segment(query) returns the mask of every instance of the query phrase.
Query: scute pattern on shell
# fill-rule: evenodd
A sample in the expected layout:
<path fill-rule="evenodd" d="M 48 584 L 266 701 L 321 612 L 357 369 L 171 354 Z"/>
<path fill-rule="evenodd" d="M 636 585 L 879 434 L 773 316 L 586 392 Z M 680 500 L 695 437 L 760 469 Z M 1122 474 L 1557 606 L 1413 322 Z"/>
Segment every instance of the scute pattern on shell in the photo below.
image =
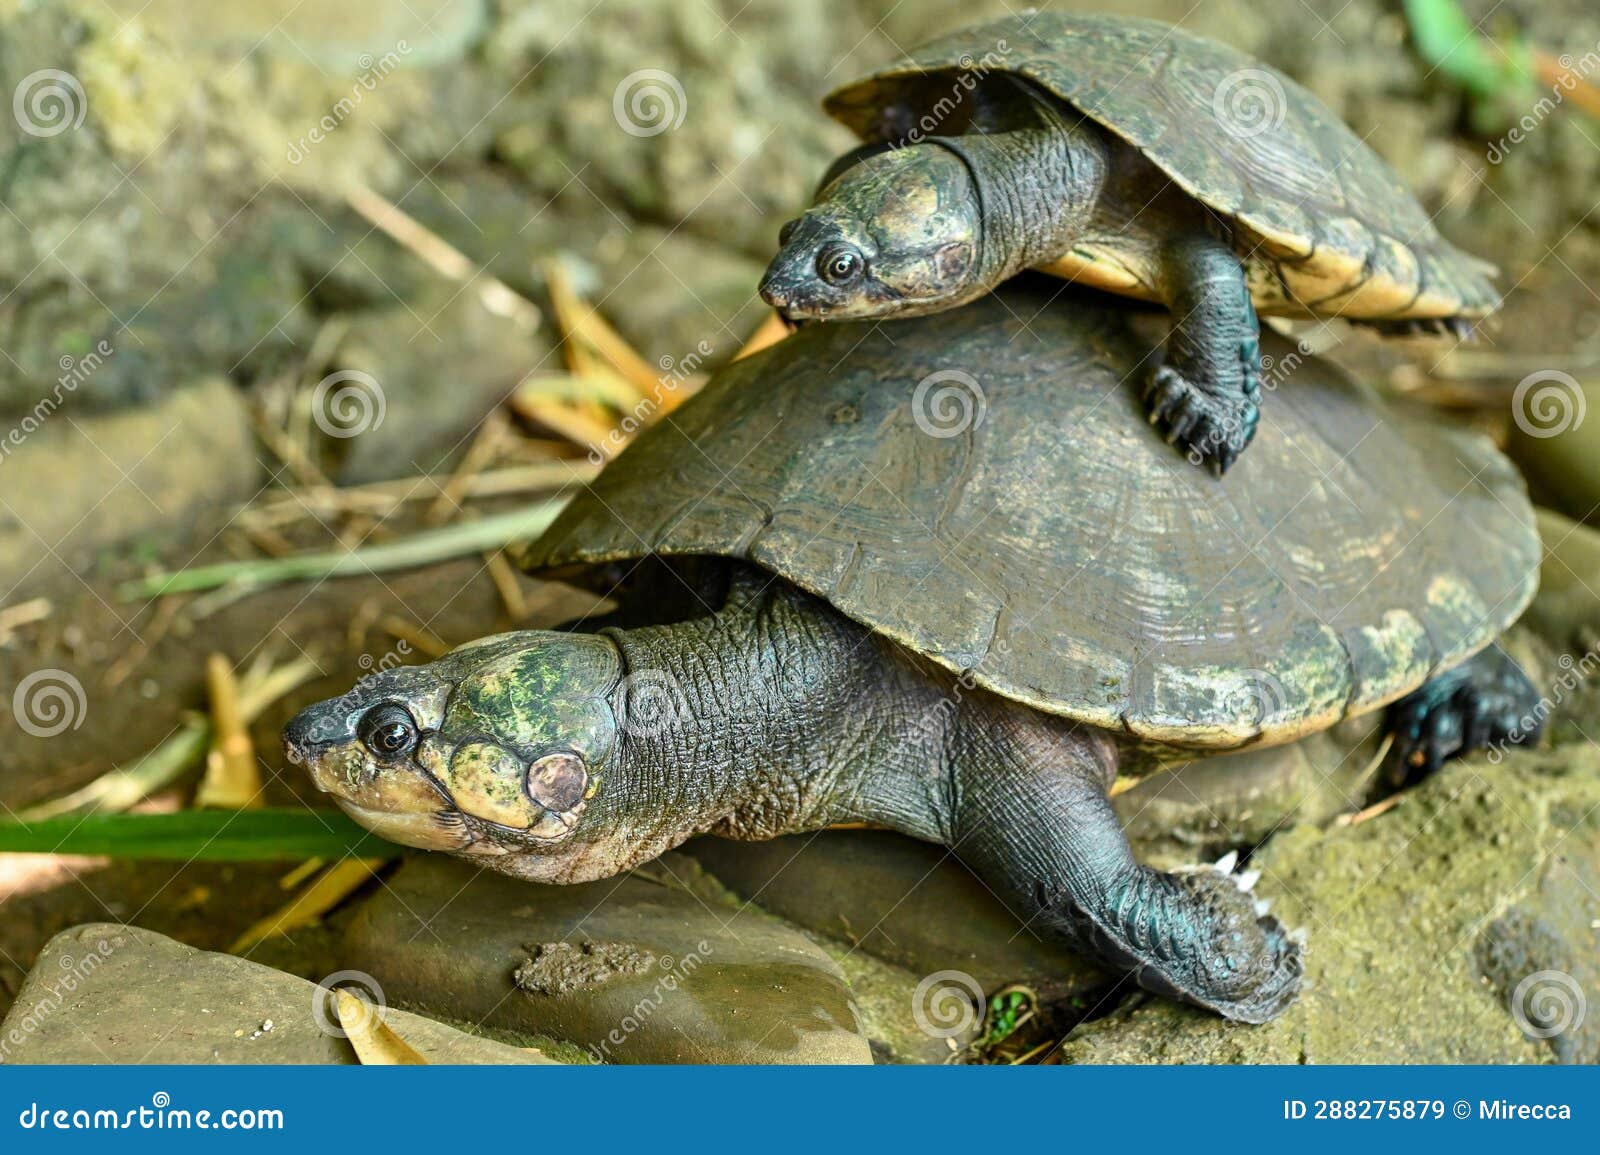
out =
<path fill-rule="evenodd" d="M 1390 413 L 1332 365 L 1304 356 L 1267 408 L 1252 452 L 1220 481 L 1176 456 L 1147 424 L 1129 380 L 1165 335 L 1165 316 L 1114 307 L 1109 298 L 1038 279 L 938 316 L 881 325 L 810 325 L 766 352 L 730 365 L 669 419 L 647 430 L 524 555 L 533 569 L 634 558 L 647 551 L 747 558 L 827 600 L 845 614 L 995 691 L 1044 710 L 1156 740 L 1205 748 L 1287 740 L 1390 701 L 1483 647 L 1521 613 L 1536 586 L 1539 542 L 1521 478 L 1485 438 Z M 919 382 L 950 369 L 968 374 L 982 394 L 984 418 L 952 436 L 932 436 L 913 410 Z M 1263 347 L 1284 366 L 1302 355 L 1272 335 Z"/>
<path fill-rule="evenodd" d="M 1235 49 L 1154 21 L 1129 17 L 1042 12 L 965 29 L 912 51 L 906 59 L 835 91 L 825 99 L 826 111 L 866 140 L 879 139 L 896 103 L 916 109 L 912 121 L 953 89 L 949 78 L 927 81 L 927 75 L 969 68 L 1005 42 L 999 70 L 1029 78 L 1142 152 L 1190 195 L 1246 229 L 1296 298 L 1321 312 L 1363 317 L 1481 317 L 1498 307 L 1499 295 L 1486 278 L 1494 269 L 1446 241 L 1397 175 L 1317 98 L 1287 76 Z M 1265 85 L 1274 125 L 1268 131 L 1230 132 L 1216 105 L 1231 76 Z"/>

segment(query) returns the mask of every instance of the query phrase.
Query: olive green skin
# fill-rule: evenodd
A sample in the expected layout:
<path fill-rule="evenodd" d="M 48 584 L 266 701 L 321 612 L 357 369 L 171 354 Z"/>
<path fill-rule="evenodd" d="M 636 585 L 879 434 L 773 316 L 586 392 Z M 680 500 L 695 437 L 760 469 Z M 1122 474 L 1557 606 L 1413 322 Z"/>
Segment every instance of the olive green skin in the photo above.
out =
<path fill-rule="evenodd" d="M 623 611 L 595 633 L 529 631 L 483 640 L 423 667 L 388 670 L 296 716 L 284 733 L 289 756 L 359 821 L 399 842 L 446 851 L 534 882 L 581 882 L 624 871 L 701 832 L 753 839 L 863 822 L 947 845 L 1035 932 L 1059 937 L 1149 989 L 1249 1023 L 1281 1015 L 1301 988 L 1301 945 L 1251 893 L 1256 876 L 1156 870 L 1135 860 L 1108 794 L 1119 771 L 1150 769 L 1168 747 L 1228 748 L 1283 741 L 1406 695 L 1398 714 L 1424 740 L 1451 734 L 1451 749 L 1494 735 L 1463 703 L 1484 686 L 1515 707 L 1530 688 L 1515 669 L 1474 656 L 1532 596 L 1539 550 L 1530 508 L 1514 473 L 1484 439 L 1389 415 L 1332 367 L 1274 344 L 1298 384 L 1252 455 L 1219 484 L 1172 461 L 1119 383 L 1148 357 L 1159 326 L 1093 296 L 1019 282 L 960 311 L 898 327 L 892 342 L 869 326 L 814 326 L 719 373 L 696 397 L 646 432 L 527 550 L 526 563 L 615 594 Z M 409 741 L 378 754 L 371 723 L 402 710 Z M 951 387 L 983 405 L 964 422 Z M 1063 420 L 1084 436 L 1054 436 Z"/>

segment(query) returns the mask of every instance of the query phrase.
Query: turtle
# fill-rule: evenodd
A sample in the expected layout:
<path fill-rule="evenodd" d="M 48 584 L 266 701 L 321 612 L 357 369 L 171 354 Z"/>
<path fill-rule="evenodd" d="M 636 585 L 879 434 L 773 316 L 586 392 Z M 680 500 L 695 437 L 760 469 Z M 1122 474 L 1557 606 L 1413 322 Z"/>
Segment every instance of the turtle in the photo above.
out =
<path fill-rule="evenodd" d="M 1283 743 L 1386 706 L 1402 759 L 1423 767 L 1465 748 L 1523 738 L 1534 686 L 1493 640 L 1520 614 L 1536 587 L 1539 542 L 1521 478 L 1485 437 L 1390 413 L 1333 364 L 1307 359 L 1257 449 L 1219 482 L 1171 457 L 1119 381 L 1158 352 L 1162 318 L 1081 289 L 1047 310 L 1060 287 L 1041 277 L 888 332 L 868 322 L 806 327 L 762 352 L 727 365 L 667 420 L 648 427 L 519 554 L 528 570 L 608 594 L 617 607 L 563 629 L 517 631 L 473 641 L 428 664 L 373 672 L 343 696 L 305 708 L 285 728 L 287 755 L 357 821 L 392 841 L 444 851 L 537 883 L 578 883 L 623 872 L 703 832 L 752 840 L 852 823 L 883 827 L 950 847 L 1036 934 L 1057 936 L 1150 989 L 1249 1023 L 1270 1020 L 1293 1000 L 1303 972 L 1298 938 L 1248 890 L 1248 872 L 1159 871 L 1136 860 L 1107 796 L 1113 779 L 1197 756 Z M 1055 437 L 1050 416 L 1082 424 L 1083 445 Z"/>
<path fill-rule="evenodd" d="M 1312 94 L 1283 74 L 1229 46 L 1154 21 L 1131 17 L 1043 12 L 1003 19 L 952 33 L 825 97 L 824 109 L 867 143 L 834 163 L 807 212 L 784 225 L 760 294 L 789 321 L 908 317 L 955 307 L 1023 269 L 1039 269 L 1113 293 L 1163 303 L 1174 319 L 1164 358 L 1150 366 L 1140 384 L 1151 420 L 1196 463 L 1224 472 L 1255 436 L 1261 398 L 1258 314 L 1289 318 L 1341 317 L 1392 333 L 1446 333 L 1465 339 L 1500 303 L 1494 267 L 1447 242 L 1390 167 Z"/>

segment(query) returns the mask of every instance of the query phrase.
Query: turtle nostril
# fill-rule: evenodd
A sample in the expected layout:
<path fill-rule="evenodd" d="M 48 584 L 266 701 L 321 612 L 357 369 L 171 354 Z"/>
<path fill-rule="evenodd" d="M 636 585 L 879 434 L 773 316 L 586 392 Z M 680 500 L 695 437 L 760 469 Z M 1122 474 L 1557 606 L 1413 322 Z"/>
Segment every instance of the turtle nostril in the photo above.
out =
<path fill-rule="evenodd" d="M 312 708 L 297 714 L 287 723 L 282 732 L 282 738 L 287 756 L 293 762 L 300 762 L 307 758 L 319 742 L 323 725 L 321 716 Z"/>
<path fill-rule="evenodd" d="M 799 223 L 798 219 L 794 220 L 790 220 L 781 227 L 778 236 L 778 241 L 781 247 L 787 245 Z"/>

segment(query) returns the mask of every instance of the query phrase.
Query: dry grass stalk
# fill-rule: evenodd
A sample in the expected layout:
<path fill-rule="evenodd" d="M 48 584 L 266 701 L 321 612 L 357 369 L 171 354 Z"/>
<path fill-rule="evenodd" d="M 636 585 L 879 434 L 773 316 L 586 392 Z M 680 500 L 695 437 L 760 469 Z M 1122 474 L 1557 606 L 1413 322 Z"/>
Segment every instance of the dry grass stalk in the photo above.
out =
<path fill-rule="evenodd" d="M 428 524 L 442 524 L 458 511 L 466 488 L 471 479 L 495 459 L 503 442 L 510 434 L 509 422 L 503 410 L 495 409 L 489 413 L 455 469 L 423 517 Z"/>
<path fill-rule="evenodd" d="M 314 924 L 367 882 L 370 877 L 384 865 L 384 860 L 347 858 L 331 866 L 281 908 L 251 926 L 230 946 L 230 953 L 241 954 L 263 941 Z"/>
<path fill-rule="evenodd" d="M 362 216 L 447 278 L 469 285 L 489 312 L 518 321 L 529 330 L 536 329 L 541 319 L 538 307 L 375 191 L 361 186 L 346 191 L 346 201 Z"/>
<path fill-rule="evenodd" d="M 381 1010 L 375 1005 L 343 988 L 333 991 L 340 1024 L 362 1065 L 428 1065 L 423 1056 L 402 1039 L 384 1022 Z"/>
<path fill-rule="evenodd" d="M 502 549 L 484 554 L 487 569 L 513 624 L 520 624 L 528 618 L 530 611 L 527 601 L 523 594 L 518 576 Z"/>
<path fill-rule="evenodd" d="M 210 745 L 206 761 L 206 770 L 195 797 L 195 806 L 226 809 L 244 809 L 262 805 L 262 784 L 253 744 L 239 701 L 239 689 L 232 664 L 224 654 L 214 653 L 206 660 L 205 677 L 211 709 Z"/>
<path fill-rule="evenodd" d="M 565 341 L 569 367 L 577 376 L 593 375 L 597 359 L 633 387 L 640 397 L 652 397 L 659 383 L 657 371 L 605 320 L 598 310 L 583 303 L 574 289 L 565 267 L 560 260 L 550 260 L 545 264 L 546 284 L 558 329 Z"/>
<path fill-rule="evenodd" d="M 404 641 L 424 654 L 432 658 L 438 658 L 449 652 L 452 647 L 429 631 L 396 615 L 385 615 L 379 619 L 377 624 L 387 632 L 396 638 Z"/>
<path fill-rule="evenodd" d="M 774 311 L 768 315 L 755 330 L 732 359 L 736 361 L 757 353 L 777 343 L 787 337 L 792 330 L 790 326 Z"/>

